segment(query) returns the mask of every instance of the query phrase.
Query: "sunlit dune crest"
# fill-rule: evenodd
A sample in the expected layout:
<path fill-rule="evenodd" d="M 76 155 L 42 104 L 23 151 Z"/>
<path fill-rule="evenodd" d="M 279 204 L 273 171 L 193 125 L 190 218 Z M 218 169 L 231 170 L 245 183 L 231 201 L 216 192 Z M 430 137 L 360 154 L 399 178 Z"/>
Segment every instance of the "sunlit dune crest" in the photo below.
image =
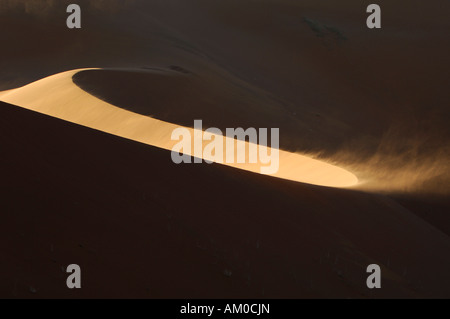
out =
<path fill-rule="evenodd" d="M 72 77 L 79 72 L 92 69 L 79 69 L 53 75 L 20 88 L 0 93 L 0 100 L 15 105 L 98 130 L 143 143 L 171 151 L 173 147 L 177 142 L 171 139 L 172 131 L 180 126 L 175 124 L 134 113 L 108 103 L 86 92 L 73 83 Z M 279 150 L 279 171 L 271 176 L 316 185 L 335 187 L 349 187 L 358 183 L 357 176 L 342 168 L 300 154 Z M 260 173 L 263 164 L 259 162 L 250 165 L 247 160 L 245 164 L 233 163 L 224 163 L 224 165 L 253 172 Z M 185 127 L 190 133 L 194 137 L 194 128 Z M 185 154 L 194 155 L 190 151 L 183 150 Z M 227 137 L 215 136 L 224 139 L 224 146 Z M 246 149 L 249 147 L 248 142 L 245 143 Z M 203 143 L 202 148 L 206 147 L 207 143 Z"/>

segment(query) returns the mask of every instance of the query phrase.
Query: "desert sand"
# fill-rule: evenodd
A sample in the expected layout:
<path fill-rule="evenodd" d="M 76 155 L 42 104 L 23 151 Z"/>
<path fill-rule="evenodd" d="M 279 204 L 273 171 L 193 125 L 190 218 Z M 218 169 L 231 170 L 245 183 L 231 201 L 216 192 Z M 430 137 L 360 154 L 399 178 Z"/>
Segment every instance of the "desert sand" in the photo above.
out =
<path fill-rule="evenodd" d="M 380 1 L 383 11 L 383 29 L 372 32 L 365 27 L 365 6 L 358 1 L 261 1 L 167 1 L 83 2 L 83 29 L 71 31 L 64 27 L 66 1 L 51 3 L 36 1 L 1 2 L 0 31 L 4 45 L 0 53 L 0 122 L 2 180 L 0 297 L 38 298 L 55 297 L 244 298 L 276 298 L 329 297 L 352 298 L 450 297 L 450 201 L 450 148 L 448 74 L 449 63 L 448 22 L 449 2 L 442 0 L 410 5 Z M 202 119 L 206 127 L 280 127 L 280 171 L 274 176 L 259 175 L 260 164 L 175 165 L 170 158 L 172 130 L 177 127 L 192 129 L 193 119 Z M 78 262 L 83 268 L 83 289 L 74 292 L 65 288 L 65 265 Z M 383 289 L 367 290 L 365 267 L 373 262 L 382 266 Z"/>
<path fill-rule="evenodd" d="M 5 92 L 0 99 L 6 102 L 45 114 L 136 141 L 171 151 L 177 142 L 171 138 L 172 132 L 179 127 L 189 129 L 192 139 L 191 145 L 194 145 L 194 129 L 177 125 L 138 114 L 115 106 L 105 102 L 85 92 L 74 84 L 72 78 L 78 73 L 85 70 L 75 70 L 52 76 L 18 89 Z M 356 176 L 349 172 L 336 166 L 295 153 L 281 150 L 279 154 L 279 169 L 272 176 L 316 185 L 340 187 L 354 186 L 357 182 Z M 245 141 L 246 157 L 246 163 L 222 163 L 226 165 L 254 172 L 261 172 L 261 166 L 267 166 L 259 161 L 253 165 L 249 161 L 249 143 Z M 223 138 L 222 145 L 226 145 L 228 137 L 223 137 L 212 134 L 213 138 Z M 184 154 L 194 156 L 193 147 L 190 151 L 185 149 Z M 236 158 L 238 144 L 234 141 L 234 153 Z M 121 72 L 116 70 L 117 76 L 121 77 Z M 111 76 L 110 71 L 104 76 Z M 203 150 L 207 144 L 203 143 Z M 146 102 L 141 100 L 141 104 Z M 152 76 L 156 75 L 152 72 Z"/>

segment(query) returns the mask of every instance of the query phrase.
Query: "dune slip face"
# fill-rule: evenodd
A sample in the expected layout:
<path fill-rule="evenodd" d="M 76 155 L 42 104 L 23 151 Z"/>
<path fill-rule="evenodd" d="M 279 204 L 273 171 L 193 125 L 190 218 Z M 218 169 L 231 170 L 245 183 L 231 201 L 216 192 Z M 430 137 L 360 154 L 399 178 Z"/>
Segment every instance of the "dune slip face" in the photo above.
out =
<path fill-rule="evenodd" d="M 115 105 L 108 103 L 106 93 L 114 94 L 114 88 L 102 87 L 103 82 L 124 76 L 132 87 L 140 87 L 142 91 L 152 91 L 152 87 L 147 85 L 159 80 L 169 81 L 173 80 L 175 86 L 180 79 L 177 71 L 160 69 L 152 70 L 120 70 L 78 69 L 54 75 L 32 83 L 23 87 L 6 92 L 0 96 L 2 101 L 71 122 L 115 135 L 171 151 L 178 142 L 172 139 L 173 130 L 183 128 L 190 132 L 193 146 L 195 142 L 194 136 L 203 135 L 203 131 L 191 127 L 179 125 L 127 110 L 127 104 L 125 100 L 123 105 Z M 356 185 L 358 181 L 356 176 L 343 168 L 296 153 L 279 150 L 279 170 L 270 176 L 310 184 L 333 187 L 350 187 Z M 259 173 L 265 164 L 259 161 L 250 164 L 248 160 L 249 152 L 246 152 L 246 161 L 242 163 L 220 163 L 228 166 L 252 172 Z M 95 83 L 86 82 L 92 89 L 89 94 L 73 81 L 78 74 L 83 74 L 84 80 L 88 81 L 91 74 L 97 80 L 97 84 L 102 88 L 102 93 L 99 97 L 95 96 Z M 136 91 L 130 99 L 143 105 L 147 104 L 158 103 L 158 100 L 146 102 L 145 95 L 141 98 Z M 205 160 L 214 161 L 214 159 L 203 156 L 208 143 L 202 143 L 200 156 Z M 215 134 L 214 139 L 223 139 L 223 146 L 230 142 L 229 137 Z M 199 156 L 192 151 L 183 149 L 184 154 L 190 156 Z M 242 144 L 248 150 L 251 146 L 249 141 Z M 236 154 L 239 146 L 235 141 L 231 141 L 234 145 Z M 155 91 L 163 101 L 168 98 Z M 184 119 L 189 122 L 196 118 L 193 113 L 192 119 Z M 125 86 L 124 90 L 125 96 L 128 90 Z M 177 92 L 168 92 L 169 96 Z M 184 104 L 177 107 L 186 107 Z"/>
<path fill-rule="evenodd" d="M 368 297 L 364 275 L 366 266 L 374 262 L 385 266 L 383 288 L 375 292 L 377 297 L 448 296 L 448 288 L 441 282 L 448 282 L 450 259 L 448 238 L 388 198 L 356 191 L 314 186 L 263 176 L 221 165 L 175 165 L 167 159 L 168 151 L 74 124 L 19 107 L 0 102 L 0 136 L 2 147 L 1 167 L 5 167 L 2 186 L 4 211 L 0 225 L 2 260 L 0 295 L 10 298 L 17 282 L 16 296 L 41 298 L 74 297 L 74 292 L 64 285 L 66 278 L 58 276 L 65 261 L 78 261 L 84 271 L 82 288 L 76 292 L 78 297 L 195 298 L 260 298 L 264 286 L 267 298 L 291 298 Z M 295 276 L 311 280 L 312 286 L 302 280 L 295 280 Z M 37 292 L 32 295 L 29 290 L 30 285 Z M 255 284 L 248 284 L 248 275 Z M 438 272 L 441 276 L 429 276 Z"/>

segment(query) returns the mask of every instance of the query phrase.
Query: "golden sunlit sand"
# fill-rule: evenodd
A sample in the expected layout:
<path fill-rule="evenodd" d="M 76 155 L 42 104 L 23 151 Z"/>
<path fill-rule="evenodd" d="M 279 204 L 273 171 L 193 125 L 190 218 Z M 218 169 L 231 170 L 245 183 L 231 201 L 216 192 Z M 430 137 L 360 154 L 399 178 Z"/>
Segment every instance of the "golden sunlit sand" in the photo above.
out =
<path fill-rule="evenodd" d="M 86 92 L 73 83 L 72 77 L 79 72 L 94 69 L 78 69 L 51 76 L 17 89 L 11 90 L 0 95 L 2 101 L 68 121 L 136 141 L 171 151 L 176 142 L 170 138 L 173 130 L 181 126 L 128 111 L 110 104 Z M 317 185 L 335 187 L 349 187 L 357 184 L 358 180 L 355 175 L 340 167 L 299 154 L 280 150 L 279 155 L 279 171 L 271 176 L 299 182 Z M 233 163 L 223 163 L 225 165 L 253 172 L 259 173 L 263 164 L 259 162 L 250 165 L 247 160 L 245 164 Z M 193 137 L 195 129 L 186 127 Z M 222 145 L 226 145 L 226 137 L 215 136 L 224 140 Z M 190 151 L 183 150 L 184 154 L 193 155 Z M 246 141 L 246 150 L 249 145 Z M 203 143 L 203 148 L 208 144 Z"/>

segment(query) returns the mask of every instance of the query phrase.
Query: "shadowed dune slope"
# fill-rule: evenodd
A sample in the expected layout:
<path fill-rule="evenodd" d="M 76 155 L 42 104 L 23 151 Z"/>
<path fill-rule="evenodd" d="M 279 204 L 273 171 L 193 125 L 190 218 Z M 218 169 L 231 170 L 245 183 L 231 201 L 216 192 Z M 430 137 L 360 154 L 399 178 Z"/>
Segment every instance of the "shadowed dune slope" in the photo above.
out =
<path fill-rule="evenodd" d="M 450 292 L 445 283 L 449 282 L 450 242 L 448 237 L 423 221 L 388 197 L 357 192 L 316 187 L 271 178 L 217 165 L 197 165 L 178 166 L 168 160 L 166 151 L 151 147 L 0 102 L 1 187 L 3 212 L 0 218 L 0 296 L 5 297 L 234 297 L 367 297 L 365 266 L 373 262 L 383 266 L 383 289 L 373 291 L 371 297 L 388 297 L 449 296 Z M 66 275 L 61 268 L 75 262 L 87 270 L 83 274 L 83 289 L 74 291 L 65 288 Z"/>

